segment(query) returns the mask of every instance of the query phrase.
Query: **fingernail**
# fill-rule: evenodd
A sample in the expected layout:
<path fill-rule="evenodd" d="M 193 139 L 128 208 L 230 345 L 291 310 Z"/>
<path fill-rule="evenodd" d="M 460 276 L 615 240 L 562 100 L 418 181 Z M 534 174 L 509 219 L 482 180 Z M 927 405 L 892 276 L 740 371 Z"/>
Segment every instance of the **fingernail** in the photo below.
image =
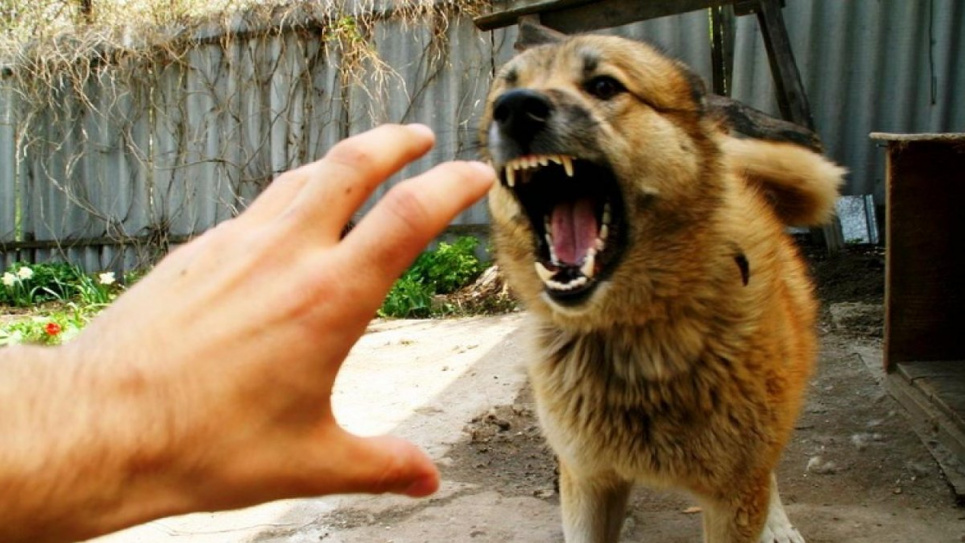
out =
<path fill-rule="evenodd" d="M 413 497 L 421 497 L 430 495 L 436 492 L 440 483 L 436 477 L 424 477 L 416 480 L 405 489 L 404 494 Z"/>
<path fill-rule="evenodd" d="M 486 175 L 491 178 L 496 178 L 496 173 L 493 167 L 487 163 L 476 161 L 469 161 L 468 164 Z"/>
<path fill-rule="evenodd" d="M 405 124 L 406 128 L 413 131 L 420 132 L 425 135 L 431 138 L 434 138 L 434 134 L 431 128 L 426 125 L 418 123 Z"/>

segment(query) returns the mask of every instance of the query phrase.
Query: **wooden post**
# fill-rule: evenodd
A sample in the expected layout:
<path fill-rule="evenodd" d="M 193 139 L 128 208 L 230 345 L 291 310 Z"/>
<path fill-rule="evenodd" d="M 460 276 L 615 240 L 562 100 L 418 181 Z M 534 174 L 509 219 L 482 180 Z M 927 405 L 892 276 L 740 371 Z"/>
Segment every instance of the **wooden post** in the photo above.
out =
<path fill-rule="evenodd" d="M 710 7 L 712 26 L 712 41 L 711 46 L 713 78 L 713 93 L 722 96 L 731 96 L 734 59 L 735 33 L 735 16 L 733 6 L 729 5 Z"/>
<path fill-rule="evenodd" d="M 779 107 L 784 118 L 813 130 L 814 124 L 805 90 L 794 58 L 782 13 L 782 9 L 778 0 L 761 0 L 756 8 L 759 24 L 768 54 L 768 58 L 776 89 Z"/>

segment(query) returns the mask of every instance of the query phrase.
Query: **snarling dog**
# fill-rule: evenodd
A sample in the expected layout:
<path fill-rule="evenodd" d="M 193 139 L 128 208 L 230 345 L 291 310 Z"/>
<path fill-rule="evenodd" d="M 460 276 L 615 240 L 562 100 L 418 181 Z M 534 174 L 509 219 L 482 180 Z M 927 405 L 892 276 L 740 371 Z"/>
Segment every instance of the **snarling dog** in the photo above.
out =
<path fill-rule="evenodd" d="M 618 540 L 633 483 L 686 489 L 702 503 L 705 541 L 712 543 L 804 542 L 790 523 L 779 498 L 774 471 L 793 428 L 816 355 L 816 305 L 808 272 L 785 226 L 819 224 L 829 219 L 844 171 L 815 152 L 793 144 L 736 138 L 705 106 L 703 83 L 684 66 L 642 43 L 605 36 L 581 36 L 527 50 L 504 66 L 496 77 L 481 125 L 482 140 L 501 179 L 489 195 L 497 260 L 510 285 L 527 308 L 532 355 L 529 373 L 544 434 L 559 458 L 563 532 L 568 542 L 612 542 Z"/>

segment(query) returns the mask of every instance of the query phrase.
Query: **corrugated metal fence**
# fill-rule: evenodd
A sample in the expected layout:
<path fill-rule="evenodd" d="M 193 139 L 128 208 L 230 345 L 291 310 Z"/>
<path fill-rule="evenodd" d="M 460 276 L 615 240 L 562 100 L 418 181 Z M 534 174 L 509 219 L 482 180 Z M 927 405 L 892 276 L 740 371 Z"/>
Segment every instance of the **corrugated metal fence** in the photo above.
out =
<path fill-rule="evenodd" d="M 35 86 L 8 69 L 0 80 L 0 267 L 14 260 L 68 259 L 90 270 L 123 270 L 149 263 L 168 247 L 237 213 L 279 172 L 320 157 L 336 140 L 381 122 L 424 122 L 436 130 L 439 144 L 432 153 L 402 173 L 408 176 L 444 159 L 476 157 L 476 123 L 493 69 L 511 56 L 515 29 L 481 34 L 466 15 L 441 8 L 412 23 L 385 11 L 357 28 L 354 19 L 315 17 L 259 30 L 237 18 L 229 31 L 201 29 L 178 49 L 160 49 L 150 54 L 95 59 L 83 79 L 62 75 Z M 918 132 L 965 131 L 965 39 L 965 2 L 958 0 L 788 0 L 784 14 L 818 129 L 832 156 L 852 169 L 847 192 L 882 195 L 883 157 L 866 136 L 871 131 Z M 697 12 L 623 27 L 613 32 L 651 40 L 710 78 L 708 14 Z M 771 78 L 755 18 L 738 18 L 733 96 L 776 115 Z M 484 204 L 478 204 L 455 220 L 455 225 L 483 225 L 489 220 Z M 31 108 L 39 92 L 58 107 Z"/>

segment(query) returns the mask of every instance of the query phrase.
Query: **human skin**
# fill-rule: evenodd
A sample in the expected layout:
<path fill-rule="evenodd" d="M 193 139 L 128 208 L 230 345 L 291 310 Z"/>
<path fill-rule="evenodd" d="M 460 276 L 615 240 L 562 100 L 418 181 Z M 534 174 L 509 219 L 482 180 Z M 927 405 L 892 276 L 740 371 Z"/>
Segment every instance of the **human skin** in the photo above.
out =
<path fill-rule="evenodd" d="M 491 168 L 479 163 L 449 162 L 393 187 L 341 242 L 339 236 L 345 223 L 381 181 L 430 149 L 435 139 L 428 127 L 386 125 L 339 143 L 321 160 L 281 175 L 241 216 L 223 223 L 168 255 L 151 273 L 122 296 L 73 341 L 60 347 L 8 347 L 0 353 L 0 541 L 77 541 L 171 514 L 231 509 L 277 499 L 343 493 L 397 493 L 418 497 L 434 493 L 440 476 L 429 458 L 413 444 L 389 436 L 362 438 L 344 431 L 333 417 L 330 398 L 337 371 L 397 277 L 456 214 L 484 195 L 495 177 Z"/>

